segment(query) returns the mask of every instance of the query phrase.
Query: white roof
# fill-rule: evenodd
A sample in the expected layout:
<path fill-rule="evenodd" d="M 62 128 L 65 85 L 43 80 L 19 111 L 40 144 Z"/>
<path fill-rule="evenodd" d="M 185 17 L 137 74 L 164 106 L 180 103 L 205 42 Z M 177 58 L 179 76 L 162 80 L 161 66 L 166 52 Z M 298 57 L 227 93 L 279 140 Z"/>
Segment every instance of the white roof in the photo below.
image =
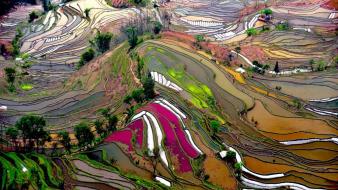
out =
<path fill-rule="evenodd" d="M 226 157 L 226 155 L 227 151 L 223 151 L 219 152 L 219 154 L 221 157 L 222 158 Z"/>
<path fill-rule="evenodd" d="M 169 187 L 171 186 L 171 183 L 165 179 L 164 179 L 161 177 L 156 176 L 155 179 L 161 183 Z"/>
<path fill-rule="evenodd" d="M 246 72 L 245 69 L 244 69 L 240 67 L 235 70 L 235 71 L 239 73 L 245 73 Z"/>
<path fill-rule="evenodd" d="M 7 110 L 7 106 L 0 106 L 0 111 L 6 111 Z"/>

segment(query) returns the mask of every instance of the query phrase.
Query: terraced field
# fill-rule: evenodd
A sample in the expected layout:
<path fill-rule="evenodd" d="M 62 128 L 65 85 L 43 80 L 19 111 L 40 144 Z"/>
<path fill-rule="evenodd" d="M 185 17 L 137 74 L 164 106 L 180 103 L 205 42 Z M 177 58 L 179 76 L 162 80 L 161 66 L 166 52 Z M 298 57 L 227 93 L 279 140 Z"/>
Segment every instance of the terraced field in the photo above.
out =
<path fill-rule="evenodd" d="M 24 10 L 42 10 L 40 6 L 22 5 L 1 19 L 0 40 L 10 40 L 1 47 L 0 66 L 0 157 L 1 189 L 227 189 L 286 189 L 305 190 L 338 189 L 338 132 L 337 17 L 331 1 L 325 0 L 272 0 L 265 1 L 195 0 L 141 1 L 74 0 L 66 3 L 53 4 L 33 22 L 23 21 L 28 15 Z M 108 44 L 101 43 L 98 36 L 109 31 L 113 37 L 105 36 Z M 6 53 L 9 45 L 19 49 L 18 55 Z M 15 80 L 11 82 L 11 72 L 8 67 L 16 68 Z M 119 8 L 111 7 L 125 2 L 127 7 Z M 16 27 L 23 32 L 19 38 Z M 101 52 L 101 48 L 106 45 L 107 49 Z M 92 49 L 94 56 L 88 55 Z"/>

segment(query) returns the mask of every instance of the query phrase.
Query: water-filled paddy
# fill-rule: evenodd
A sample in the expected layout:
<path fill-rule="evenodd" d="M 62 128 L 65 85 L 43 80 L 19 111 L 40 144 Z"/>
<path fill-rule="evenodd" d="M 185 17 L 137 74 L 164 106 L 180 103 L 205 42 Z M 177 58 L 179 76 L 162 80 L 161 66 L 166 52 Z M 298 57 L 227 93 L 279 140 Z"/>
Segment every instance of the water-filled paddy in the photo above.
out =
<path fill-rule="evenodd" d="M 318 85 L 302 84 L 288 82 L 270 81 L 266 81 L 264 82 L 272 88 L 272 89 L 278 86 L 282 87 L 281 92 L 292 96 L 306 100 L 316 99 L 320 99 L 337 96 L 338 92 L 338 89 L 330 88 L 332 87 Z"/>
<path fill-rule="evenodd" d="M 264 134 L 268 136 L 277 140 L 281 140 L 300 139 L 309 138 L 309 136 L 314 137 L 318 134 L 318 138 L 322 138 L 324 136 L 333 136 L 338 134 L 338 131 L 333 127 L 329 125 L 323 120 L 318 120 L 299 118 L 288 118 L 275 116 L 270 114 L 265 108 L 261 102 L 256 101 L 255 108 L 249 111 L 247 116 L 248 120 L 253 120 L 258 122 L 257 129 L 263 132 L 267 132 Z M 300 133 L 311 133 L 311 135 L 304 135 Z M 298 132 L 298 135 L 293 134 L 293 138 L 290 134 Z"/>

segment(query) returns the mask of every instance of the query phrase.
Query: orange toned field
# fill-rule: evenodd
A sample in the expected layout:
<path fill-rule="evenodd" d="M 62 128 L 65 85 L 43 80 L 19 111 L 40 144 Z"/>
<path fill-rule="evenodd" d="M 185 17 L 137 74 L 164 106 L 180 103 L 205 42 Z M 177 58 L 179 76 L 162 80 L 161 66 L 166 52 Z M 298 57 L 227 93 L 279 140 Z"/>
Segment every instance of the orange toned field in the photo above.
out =
<path fill-rule="evenodd" d="M 325 135 L 329 136 L 338 134 L 337 130 L 330 126 L 325 122 L 321 120 L 316 120 L 300 118 L 288 118 L 280 117 L 272 115 L 268 112 L 260 101 L 256 101 L 255 107 L 249 112 L 247 117 L 249 121 L 253 119 L 258 122 L 257 129 L 264 132 L 267 132 L 266 135 L 277 140 L 283 140 L 300 139 L 309 138 L 309 136 L 304 136 L 300 134 L 298 135 L 294 135 L 294 139 L 289 135 L 286 137 L 278 137 L 276 136 L 289 134 L 299 132 L 304 132 L 313 133 L 312 138 L 316 137 L 321 139 L 321 135 Z M 275 135 L 270 135 L 270 133 L 275 133 Z"/>
<path fill-rule="evenodd" d="M 310 172 L 300 168 L 288 165 L 282 164 L 278 164 L 274 163 L 274 164 L 261 161 L 261 160 L 251 157 L 244 157 L 244 160 L 245 164 L 248 168 L 254 172 L 261 174 L 265 174 L 282 173 L 286 173 L 291 171 L 295 171 L 303 173 L 307 173 L 313 175 L 328 179 L 329 180 L 335 181 L 337 176 L 337 171 L 336 173 L 332 173 L 326 172 L 320 173 Z"/>

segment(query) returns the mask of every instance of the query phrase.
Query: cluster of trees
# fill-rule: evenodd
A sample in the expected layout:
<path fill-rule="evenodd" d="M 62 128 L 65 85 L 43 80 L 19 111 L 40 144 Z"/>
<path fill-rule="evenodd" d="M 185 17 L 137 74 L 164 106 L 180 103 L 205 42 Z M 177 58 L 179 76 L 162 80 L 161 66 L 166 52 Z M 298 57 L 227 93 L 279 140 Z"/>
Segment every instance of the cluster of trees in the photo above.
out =
<path fill-rule="evenodd" d="M 110 49 L 112 38 L 113 40 L 113 34 L 109 32 L 97 32 L 97 33 L 93 40 L 90 40 L 91 47 L 89 48 L 82 54 L 78 63 L 77 66 L 78 69 L 95 58 L 96 52 L 102 54 Z"/>
<path fill-rule="evenodd" d="M 93 124 L 94 124 L 96 131 L 100 138 L 96 139 L 96 142 L 100 142 L 102 137 L 104 137 L 110 132 L 116 131 L 116 126 L 118 122 L 118 120 L 117 116 L 109 114 L 109 108 L 105 108 L 100 110 L 100 112 L 103 117 L 103 119 L 96 119 Z M 85 122 L 82 122 L 74 126 L 75 137 L 78 139 L 78 147 L 85 147 L 92 144 L 95 140 L 95 136 L 91 129 L 89 124 Z M 70 152 L 72 146 L 70 136 L 69 138 L 69 133 L 66 131 L 60 131 L 58 134 L 59 141 L 63 146 L 67 152 Z"/>
<path fill-rule="evenodd" d="M 262 64 L 260 63 L 256 60 L 255 60 L 252 62 L 254 66 L 255 65 L 257 67 L 253 67 L 252 70 L 257 73 L 262 74 L 262 75 L 265 74 L 265 70 L 269 69 L 271 67 L 267 64 Z"/>
<path fill-rule="evenodd" d="M 16 123 L 14 127 L 10 127 L 6 129 L 6 134 L 11 140 L 15 148 L 16 149 L 21 148 L 20 144 L 23 144 L 24 151 L 30 151 L 34 149 L 34 148 L 38 151 L 47 141 L 50 142 L 51 138 L 50 134 L 45 130 L 46 122 L 44 118 L 40 116 L 31 115 L 27 115 L 20 118 Z M 94 123 L 96 130 L 97 134 L 101 137 L 107 135 L 109 131 L 115 131 L 118 120 L 117 116 L 109 114 L 109 109 L 106 108 L 101 110 L 101 113 L 104 117 L 104 119 L 97 119 Z M 75 137 L 78 139 L 78 147 L 83 147 L 91 144 L 95 141 L 95 136 L 90 127 L 88 123 L 82 122 L 74 126 Z M 52 143 L 55 149 L 59 143 L 64 147 L 66 151 L 70 153 L 72 146 L 71 139 L 68 131 L 59 131 L 58 134 L 58 142 Z M 20 139 L 22 143 L 18 143 L 18 139 Z M 98 139 L 101 141 L 101 138 Z"/>
<path fill-rule="evenodd" d="M 133 100 L 137 103 L 142 103 L 146 100 L 149 100 L 154 98 L 155 96 L 155 90 L 154 92 L 155 83 L 151 76 L 149 72 L 148 75 L 146 77 L 141 80 L 143 88 L 139 88 L 134 90 L 131 94 L 127 95 L 124 99 L 124 103 L 131 105 L 131 104 Z"/>
<path fill-rule="evenodd" d="M 226 155 L 224 159 L 232 165 L 235 170 L 235 174 L 238 179 L 240 178 L 242 173 L 242 169 L 243 163 L 239 162 L 237 162 L 236 157 L 236 152 L 232 151 L 233 150 L 228 150 L 226 153 Z"/>
<path fill-rule="evenodd" d="M 46 141 L 50 141 L 52 139 L 47 131 L 45 131 L 46 123 L 45 119 L 43 117 L 31 115 L 27 115 L 22 117 L 16 122 L 15 127 L 10 127 L 6 129 L 6 133 L 10 138 L 16 149 L 17 147 L 17 139 L 20 137 L 22 140 L 24 149 L 25 151 L 28 147 L 28 150 L 32 150 L 35 146 L 36 150 L 37 150 L 44 145 Z"/>

